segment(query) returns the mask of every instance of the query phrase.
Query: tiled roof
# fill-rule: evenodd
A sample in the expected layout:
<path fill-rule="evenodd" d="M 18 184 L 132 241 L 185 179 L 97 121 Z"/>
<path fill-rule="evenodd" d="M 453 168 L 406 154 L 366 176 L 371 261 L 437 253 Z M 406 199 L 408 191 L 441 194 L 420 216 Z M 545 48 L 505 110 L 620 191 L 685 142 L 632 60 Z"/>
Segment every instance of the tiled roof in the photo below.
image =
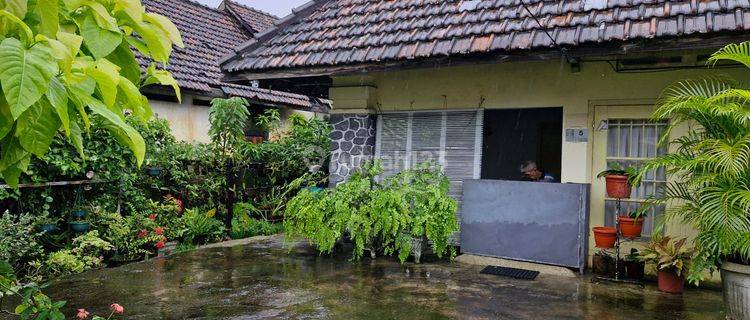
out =
<path fill-rule="evenodd" d="M 252 33 L 245 29 L 232 13 L 222 10 L 211 8 L 189 0 L 142 0 L 147 11 L 161 14 L 167 17 L 174 23 L 181 33 L 185 48 L 175 48 L 169 61 L 167 68 L 178 82 L 181 88 L 204 93 L 209 93 L 220 90 L 226 86 L 222 81 L 223 75 L 219 67 L 219 59 L 231 52 L 235 46 L 252 38 Z M 309 108 L 311 103 L 288 99 L 289 92 L 270 91 L 258 101 L 278 104 L 282 101 L 288 102 L 293 107 Z M 151 62 L 136 51 L 138 59 L 142 66 L 146 66 Z M 232 85 L 238 87 L 252 88 L 248 86 Z"/>
<path fill-rule="evenodd" d="M 294 17 L 283 27 L 272 29 L 256 43 L 250 43 L 235 56 L 224 63 L 223 68 L 227 71 L 251 71 L 256 73 L 272 69 L 287 69 L 341 65 L 354 65 L 363 63 L 460 55 L 474 53 L 507 51 L 551 47 L 553 43 L 550 37 L 560 46 L 572 47 L 582 44 L 620 41 L 733 31 L 750 29 L 750 0 L 698 0 L 676 1 L 654 0 L 478 0 L 471 1 L 419 0 L 381 1 L 377 0 L 314 0 L 309 6 L 318 6 L 303 16 Z"/>
<path fill-rule="evenodd" d="M 252 32 L 255 33 L 261 32 L 273 26 L 278 19 L 277 17 L 259 10 L 254 9 L 233 1 L 225 0 L 223 3 L 227 10 L 234 14 L 237 19 L 239 19 L 242 24 Z"/>
<path fill-rule="evenodd" d="M 285 105 L 293 105 L 311 109 L 311 111 L 326 112 L 326 108 L 330 108 L 332 104 L 330 100 L 318 98 L 292 93 L 252 87 L 226 83 L 222 83 L 222 89 L 227 95 L 242 97 L 253 100 L 269 101 L 276 104 Z"/>

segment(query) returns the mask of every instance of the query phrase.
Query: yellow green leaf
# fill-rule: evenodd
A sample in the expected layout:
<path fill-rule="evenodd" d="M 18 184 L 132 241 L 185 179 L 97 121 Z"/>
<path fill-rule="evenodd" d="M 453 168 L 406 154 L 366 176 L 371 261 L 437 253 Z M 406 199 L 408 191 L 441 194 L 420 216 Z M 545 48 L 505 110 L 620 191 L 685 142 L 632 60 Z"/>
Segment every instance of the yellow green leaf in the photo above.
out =
<path fill-rule="evenodd" d="M 144 86 L 152 84 L 159 84 L 169 86 L 173 88 L 178 99 L 181 103 L 181 92 L 179 86 L 177 82 L 169 72 L 165 70 L 156 69 L 155 65 L 151 64 L 147 69 L 147 77 L 144 82 Z"/>
<path fill-rule="evenodd" d="M 50 83 L 49 89 L 46 94 L 47 98 L 56 111 L 66 135 L 66 136 L 70 136 L 70 128 L 69 109 L 67 92 L 63 84 L 55 77 L 53 77 Z"/>
<path fill-rule="evenodd" d="M 34 10 L 39 17 L 39 21 L 38 28 L 40 33 L 48 37 L 53 38 L 56 36 L 59 28 L 59 6 L 57 0 L 38 0 Z"/>
<path fill-rule="evenodd" d="M 0 81 L 6 100 L 9 104 L 12 116 L 16 119 L 33 104 L 38 101 L 47 89 L 51 78 L 57 71 L 57 63 L 49 63 L 54 60 L 47 46 L 39 44 L 28 49 L 18 40 L 14 38 L 6 38 L 0 44 L 0 66 Z"/>
<path fill-rule="evenodd" d="M 107 9 L 100 3 L 92 0 L 85 0 L 81 2 L 81 4 L 90 8 L 95 21 L 97 25 L 103 29 L 116 32 L 120 32 L 117 22 L 115 18 L 111 16 Z"/>
<path fill-rule="evenodd" d="M 96 82 L 104 103 L 108 107 L 113 106 L 117 96 L 117 87 L 120 80 L 119 67 L 104 58 L 97 60 L 86 69 L 86 74 L 90 75 Z"/>
<path fill-rule="evenodd" d="M 80 23 L 81 34 L 84 43 L 94 57 L 97 59 L 105 57 L 111 53 L 122 41 L 122 35 L 118 32 L 113 31 L 101 28 L 94 20 L 94 18 L 89 14 L 84 17 Z"/>
<path fill-rule="evenodd" d="M 29 108 L 18 118 L 16 130 L 15 134 L 21 146 L 29 152 L 41 157 L 49 150 L 49 147 L 57 131 L 60 127 L 60 121 L 56 114 L 55 110 L 46 98 L 43 98 Z"/>
<path fill-rule="evenodd" d="M 170 40 L 176 45 L 181 48 L 185 48 L 181 38 L 180 32 L 176 26 L 166 17 L 158 14 L 152 13 L 145 13 L 144 20 L 152 24 L 157 26 L 165 32 Z"/>

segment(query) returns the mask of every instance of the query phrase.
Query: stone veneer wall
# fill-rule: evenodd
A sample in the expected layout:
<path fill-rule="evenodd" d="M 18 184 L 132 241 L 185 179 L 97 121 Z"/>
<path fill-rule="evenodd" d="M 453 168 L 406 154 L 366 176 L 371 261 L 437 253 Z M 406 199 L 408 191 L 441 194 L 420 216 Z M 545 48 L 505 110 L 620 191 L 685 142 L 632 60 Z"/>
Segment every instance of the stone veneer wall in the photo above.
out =
<path fill-rule="evenodd" d="M 375 153 L 376 119 L 376 115 L 364 114 L 335 114 L 330 116 L 330 122 L 333 128 L 330 134 L 331 140 L 331 158 L 329 170 L 329 185 L 334 186 L 343 181 L 355 170 L 361 167 L 362 163 L 372 159 Z"/>

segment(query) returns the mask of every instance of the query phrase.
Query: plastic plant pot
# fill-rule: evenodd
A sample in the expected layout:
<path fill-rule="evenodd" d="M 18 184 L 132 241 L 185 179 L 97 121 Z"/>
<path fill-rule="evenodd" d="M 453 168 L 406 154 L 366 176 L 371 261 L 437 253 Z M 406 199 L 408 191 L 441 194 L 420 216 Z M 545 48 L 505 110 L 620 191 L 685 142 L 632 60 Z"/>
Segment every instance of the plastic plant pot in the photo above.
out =
<path fill-rule="evenodd" d="M 631 193 L 631 187 L 628 181 L 628 176 L 622 175 L 614 175 L 610 174 L 605 177 L 606 185 L 606 191 L 609 197 L 618 199 L 622 199 L 629 198 Z"/>
<path fill-rule="evenodd" d="M 38 226 L 37 225 L 37 230 L 42 232 L 49 233 L 47 234 L 55 232 L 59 229 L 58 228 L 56 224 L 49 223 L 47 224 L 42 224 Z"/>
<path fill-rule="evenodd" d="M 71 210 L 71 215 L 76 218 L 82 218 L 86 216 L 88 214 L 85 211 L 81 210 L 73 210 L 72 212 Z"/>
<path fill-rule="evenodd" d="M 73 221 L 69 222 L 69 227 L 71 231 L 78 233 L 83 233 L 88 231 L 89 229 L 89 222 L 87 221 Z"/>
<path fill-rule="evenodd" d="M 150 168 L 146 168 L 147 174 L 154 177 L 161 175 L 162 169 L 157 167 L 148 167 Z"/>
<path fill-rule="evenodd" d="M 630 238 L 636 238 L 641 236 L 643 226 L 644 218 L 640 217 L 636 219 L 625 216 L 620 216 L 619 219 L 621 232 L 623 237 Z"/>
<path fill-rule="evenodd" d="M 603 248 L 613 248 L 616 241 L 617 232 L 615 227 L 594 227 L 593 229 L 596 247 Z"/>
<path fill-rule="evenodd" d="M 669 270 L 659 270 L 657 275 L 658 279 L 658 289 L 663 292 L 677 294 L 681 294 L 684 290 L 684 275 L 678 276 L 675 271 Z"/>

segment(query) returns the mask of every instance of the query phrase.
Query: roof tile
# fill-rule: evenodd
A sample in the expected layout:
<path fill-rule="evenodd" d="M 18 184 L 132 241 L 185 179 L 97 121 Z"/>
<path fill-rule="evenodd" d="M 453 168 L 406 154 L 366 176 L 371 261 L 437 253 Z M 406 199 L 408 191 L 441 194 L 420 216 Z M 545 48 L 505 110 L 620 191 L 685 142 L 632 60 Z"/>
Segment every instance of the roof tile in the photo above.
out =
<path fill-rule="evenodd" d="M 547 34 L 551 35 L 559 45 L 573 46 L 587 43 L 670 36 L 750 28 L 750 0 L 523 0 L 477 0 L 471 3 L 467 1 L 411 0 L 328 0 L 310 13 L 276 32 L 267 43 L 275 44 L 266 48 L 261 44 L 254 45 L 245 52 L 245 57 L 237 57 L 224 65 L 227 71 L 243 70 L 241 60 L 262 59 L 264 67 L 253 70 L 283 68 L 284 63 L 265 59 L 294 52 L 296 57 L 303 52 L 309 54 L 309 59 L 295 58 L 294 65 L 311 68 L 317 64 L 353 64 L 371 61 L 409 59 L 444 55 L 491 51 L 542 48 L 554 45 Z M 319 59 L 316 53 L 334 51 L 337 55 Z M 281 43 L 283 50 L 277 51 Z"/>

